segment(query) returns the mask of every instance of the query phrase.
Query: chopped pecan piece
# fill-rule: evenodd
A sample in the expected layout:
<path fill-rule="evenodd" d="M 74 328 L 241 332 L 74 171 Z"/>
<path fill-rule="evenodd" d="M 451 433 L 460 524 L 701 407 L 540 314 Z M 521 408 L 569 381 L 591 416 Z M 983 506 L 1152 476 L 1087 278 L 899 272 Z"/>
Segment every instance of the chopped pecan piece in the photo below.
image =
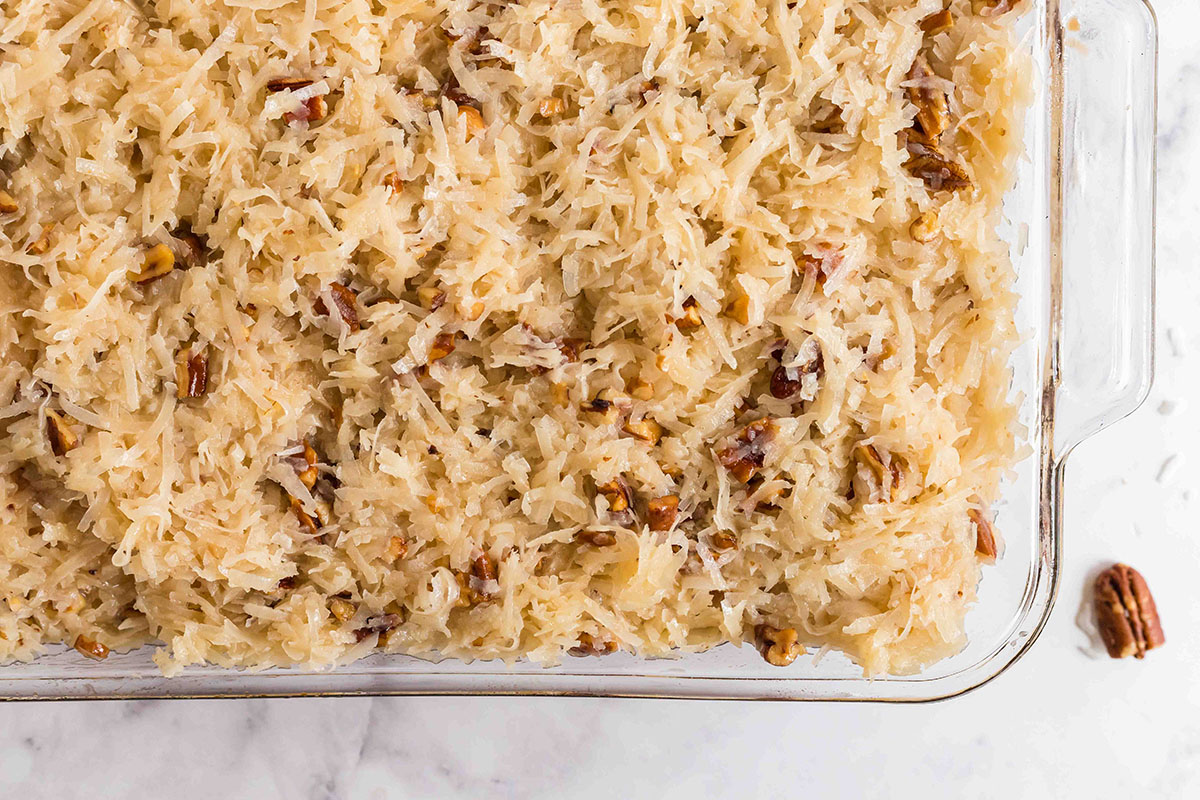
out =
<path fill-rule="evenodd" d="M 362 627 L 354 631 L 356 642 L 361 642 L 373 635 L 378 635 L 377 646 L 386 648 L 391 632 L 404 622 L 399 614 L 389 613 L 368 618 Z"/>
<path fill-rule="evenodd" d="M 289 457 L 285 460 L 292 468 L 303 485 L 314 495 L 315 507 L 315 515 L 306 512 L 302 500 L 289 494 L 289 502 L 294 514 L 310 534 L 315 534 L 322 528 L 332 524 L 332 512 L 333 488 L 336 484 L 336 478 L 328 477 L 325 482 L 320 482 L 321 476 L 317 466 L 319 458 L 316 452 L 306 439 L 303 443 L 303 455 Z"/>
<path fill-rule="evenodd" d="M 194 398 L 200 397 L 206 394 L 208 385 L 208 366 L 209 362 L 206 347 L 194 348 L 189 346 L 181 349 L 176 353 L 175 361 L 176 395 L 177 399 Z"/>
<path fill-rule="evenodd" d="M 910 142 L 908 148 L 911 155 L 904 165 L 914 176 L 919 178 L 933 191 L 947 190 L 952 191 L 969 187 L 971 183 L 970 178 L 963 167 L 952 160 L 936 147 Z"/>
<path fill-rule="evenodd" d="M 740 324 L 745 325 L 749 324 L 749 296 L 740 292 L 724 307 L 724 312 L 726 316 L 734 320 Z"/>
<path fill-rule="evenodd" d="M 78 652 L 88 658 L 95 660 L 104 660 L 108 656 L 110 651 L 108 647 L 101 643 L 83 634 L 78 634 L 73 644 L 73 648 Z"/>
<path fill-rule="evenodd" d="M 818 343 L 811 339 L 801 352 L 807 359 L 804 363 L 796 365 L 793 358 L 791 366 L 779 365 L 772 372 L 769 388 L 770 394 L 777 399 L 787 399 L 804 389 L 804 378 L 808 375 L 821 375 L 824 370 L 823 353 Z M 783 347 L 776 347 L 771 355 L 777 360 L 782 361 L 788 346 L 784 343 Z"/>
<path fill-rule="evenodd" d="M 718 453 L 718 458 L 721 464 L 726 467 L 737 480 L 745 482 L 755 475 L 759 467 L 753 457 L 747 457 L 738 454 L 738 448 L 728 448 Z"/>
<path fill-rule="evenodd" d="M 454 103 L 457 107 L 470 107 L 480 111 L 482 108 L 482 103 L 478 100 L 472 97 L 460 88 L 456 86 L 447 86 L 443 91 L 443 95 Z"/>
<path fill-rule="evenodd" d="M 884 499 L 894 501 L 898 498 L 902 479 L 902 475 L 898 457 L 890 455 L 888 465 L 884 464 L 882 455 L 874 445 L 860 443 L 854 447 L 854 456 L 859 467 L 855 481 L 861 481 L 865 489 L 864 493 L 870 502 L 878 502 Z M 862 473 L 865 466 L 867 473 Z"/>
<path fill-rule="evenodd" d="M 625 432 L 642 441 L 648 442 L 653 445 L 658 443 L 662 436 L 662 429 L 660 425 L 652 419 L 647 418 L 643 418 L 638 420 L 629 420 L 624 424 L 623 429 Z"/>
<path fill-rule="evenodd" d="M 604 396 L 603 391 L 592 400 L 582 404 L 581 410 L 593 416 L 597 424 L 611 424 L 616 422 L 620 415 L 620 411 L 615 402 Z"/>
<path fill-rule="evenodd" d="M 307 529 L 309 534 L 316 534 L 320 528 L 320 524 L 317 519 L 304 510 L 304 503 L 295 498 L 289 499 L 292 504 L 292 510 L 299 521 Z"/>
<path fill-rule="evenodd" d="M 542 100 L 539 105 L 539 115 L 545 118 L 550 118 L 558 115 L 564 112 L 566 107 L 565 101 L 561 98 L 551 96 Z"/>
<path fill-rule="evenodd" d="M 653 385 L 640 377 L 636 377 L 629 382 L 627 386 L 628 393 L 640 400 L 647 401 L 652 400 L 655 394 Z"/>
<path fill-rule="evenodd" d="M 765 624 L 760 624 L 756 629 L 760 650 L 765 660 L 773 666 L 787 666 L 794 662 L 801 650 L 798 644 L 798 636 L 795 628 L 778 629 Z"/>
<path fill-rule="evenodd" d="M 561 337 L 556 340 L 557 347 L 565 362 L 570 363 L 574 363 L 579 361 L 583 350 L 587 348 L 589 344 L 588 339 L 569 337 Z"/>
<path fill-rule="evenodd" d="M 394 562 L 405 557 L 408 552 L 409 546 L 405 537 L 398 535 L 390 537 L 387 548 L 387 561 Z"/>
<path fill-rule="evenodd" d="M 470 303 L 464 302 L 458 305 L 459 314 L 467 321 L 474 321 L 478 320 L 485 310 L 485 306 L 481 301 L 477 301 Z"/>
<path fill-rule="evenodd" d="M 808 375 L 820 375 L 824 372 L 823 352 L 817 340 L 810 340 L 802 346 L 803 350 L 797 353 L 797 359 L 802 355 L 807 358 L 802 364 L 796 364 L 794 359 L 788 358 L 792 365 L 786 366 L 781 363 L 772 372 L 769 387 L 770 394 L 777 399 L 788 399 L 804 389 L 804 378 Z M 787 340 L 779 340 L 771 353 L 776 361 L 783 361 L 788 349 Z"/>
<path fill-rule="evenodd" d="M 680 499 L 675 495 L 667 495 L 652 499 L 648 503 L 648 513 L 649 527 L 651 531 L 668 531 L 674 525 L 678 515 Z"/>
<path fill-rule="evenodd" d="M 1114 658 L 1123 658 L 1131 655 L 1141 660 L 1147 651 L 1165 644 L 1165 638 L 1154 600 L 1144 579 L 1138 571 L 1124 564 L 1115 564 L 1097 576 L 1094 586 L 1094 609 L 1099 630 L 1109 655 Z"/>
<path fill-rule="evenodd" d="M 455 339 L 455 334 L 451 333 L 440 333 L 435 338 L 430 348 L 427 362 L 432 363 L 438 361 L 453 353 L 456 348 Z"/>
<path fill-rule="evenodd" d="M 496 564 L 490 556 L 484 553 L 482 553 L 473 559 L 471 572 L 473 577 L 483 581 L 487 581 L 496 580 L 498 575 Z"/>
<path fill-rule="evenodd" d="M 564 409 L 570 405 L 569 391 L 569 387 L 565 384 L 557 382 L 550 382 L 550 395 L 555 404 Z"/>
<path fill-rule="evenodd" d="M 918 146 L 937 148 L 938 144 L 938 137 L 931 137 L 926 135 L 914 121 L 914 124 L 899 134 L 898 140 L 901 145 L 907 148 L 911 154 Z"/>
<path fill-rule="evenodd" d="M 744 483 L 756 474 L 765 462 L 766 449 L 778 428 L 772 418 L 765 418 L 751 423 L 741 430 L 732 445 L 718 452 L 718 461 L 738 480 Z"/>
<path fill-rule="evenodd" d="M 815 253 L 806 250 L 801 257 L 801 265 L 805 273 L 814 275 L 817 287 L 823 287 L 827 280 L 832 277 L 844 261 L 844 256 L 840 249 L 826 243 L 820 243 L 813 248 Z"/>
<path fill-rule="evenodd" d="M 6 191 L 0 189 L 0 214 L 5 214 L 16 213 L 20 208 L 18 201 L 10 194 Z"/>
<path fill-rule="evenodd" d="M 328 106 L 324 95 L 315 95 L 304 100 L 300 108 L 294 111 L 285 113 L 284 118 L 286 122 L 307 122 L 318 121 L 325 118 L 328 113 Z"/>
<path fill-rule="evenodd" d="M 316 452 L 306 439 L 303 443 L 303 449 L 304 469 L 299 469 L 297 465 L 293 465 L 302 484 L 311 492 L 315 485 L 319 475 L 317 464 L 319 460 Z"/>
<path fill-rule="evenodd" d="M 910 234 L 914 240 L 920 243 L 927 243 L 935 239 L 940 233 L 940 224 L 938 211 L 933 208 L 918 215 L 910 225 L 909 230 Z"/>
<path fill-rule="evenodd" d="M 50 222 L 43 225 L 41 233 L 38 238 L 28 245 L 25 252 L 30 255 L 44 255 L 51 247 L 50 234 L 54 227 L 54 223 Z"/>
<path fill-rule="evenodd" d="M 984 561 L 994 562 L 998 553 L 994 529 L 983 510 L 976 508 L 970 508 L 967 513 L 976 530 L 976 552 Z"/>
<path fill-rule="evenodd" d="M 682 307 L 684 314 L 673 322 L 680 331 L 687 331 L 694 330 L 702 326 L 703 322 L 699 312 L 699 307 L 698 303 L 694 297 L 690 296 L 683 301 Z"/>
<path fill-rule="evenodd" d="M 608 502 L 609 510 L 616 513 L 624 512 L 630 510 L 633 498 L 631 488 L 622 476 L 597 485 L 597 493 L 605 497 Z"/>
<path fill-rule="evenodd" d="M 463 122 L 468 137 L 476 136 L 484 131 L 486 126 L 480 111 L 472 106 L 466 105 L 460 105 L 458 108 L 458 116 Z"/>
<path fill-rule="evenodd" d="M 481 55 L 485 50 L 484 43 L 489 35 L 489 30 L 485 25 L 468 29 L 460 34 L 442 28 L 442 34 L 449 42 L 474 55 Z"/>
<path fill-rule="evenodd" d="M 879 353 L 866 356 L 863 363 L 872 371 L 876 371 L 882 363 L 886 361 L 895 354 L 895 346 L 889 341 L 886 340 L 882 342 Z"/>
<path fill-rule="evenodd" d="M 954 16 L 948 8 L 941 11 L 932 13 L 921 20 L 919 24 L 922 31 L 927 35 L 932 36 L 951 29 L 954 24 Z"/>
<path fill-rule="evenodd" d="M 357 305 L 357 293 L 340 282 L 334 282 L 329 285 L 329 293 L 340 317 L 351 332 L 358 332 L 361 328 Z M 329 310 L 323 298 L 319 297 L 314 305 L 315 312 L 324 315 L 329 315 Z"/>
<path fill-rule="evenodd" d="M 802 382 L 799 375 L 794 378 L 788 377 L 788 369 L 781 365 L 772 372 L 770 383 L 770 394 L 777 399 L 786 399 L 799 392 L 802 386 Z"/>
<path fill-rule="evenodd" d="M 497 579 L 498 575 L 496 564 L 487 554 L 482 553 L 473 559 L 469 572 L 457 572 L 456 577 L 460 590 L 459 601 L 460 605 L 476 605 L 493 599 L 497 594 L 498 588 Z"/>
<path fill-rule="evenodd" d="M 709 541 L 710 545 L 714 550 L 721 551 L 725 551 L 733 549 L 737 547 L 737 538 L 733 533 L 726 531 L 716 531 L 709 536 Z"/>
<path fill-rule="evenodd" d="M 357 609 L 354 604 L 344 599 L 335 597 L 330 601 L 329 606 L 330 611 L 337 620 L 341 622 L 348 622 L 355 614 Z"/>
<path fill-rule="evenodd" d="M 140 284 L 150 282 L 171 272 L 175 265 L 175 258 L 169 247 L 161 243 L 154 246 L 145 254 L 141 271 L 133 278 L 134 282 Z"/>
<path fill-rule="evenodd" d="M 601 656 L 618 651 L 618 645 L 612 641 L 600 641 L 589 633 L 583 632 L 578 635 L 577 644 L 568 650 L 570 655 L 582 657 L 587 656 Z"/>
<path fill-rule="evenodd" d="M 172 231 L 172 235 L 179 243 L 179 260 L 184 268 L 202 266 L 207 262 L 208 250 L 206 239 L 193 231 L 189 222 L 183 221 Z"/>
<path fill-rule="evenodd" d="M 314 80 L 299 78 L 278 78 L 272 80 L 267 83 L 267 89 L 272 92 L 290 91 L 307 87 L 313 84 Z"/>
<path fill-rule="evenodd" d="M 605 547 L 610 546 L 616 543 L 616 535 L 610 531 L 596 530 L 581 530 L 575 534 L 574 538 L 577 542 L 597 547 Z"/>
<path fill-rule="evenodd" d="M 434 286 L 424 286 L 417 289 L 417 295 L 421 306 L 430 311 L 435 311 L 443 306 L 447 297 L 446 292 Z"/>
<path fill-rule="evenodd" d="M 948 105 L 946 93 L 940 89 L 924 85 L 929 79 L 937 77 L 924 57 L 918 54 L 909 72 L 907 78 L 917 84 L 907 88 L 906 92 L 909 100 L 917 109 L 915 120 L 924 135 L 935 140 L 945 131 L 949 124 Z"/>
<path fill-rule="evenodd" d="M 641 102 L 645 103 L 648 94 L 659 91 L 659 83 L 654 79 L 648 79 L 641 82 L 636 89 L 637 93 Z"/>
<path fill-rule="evenodd" d="M 67 452 L 75 448 L 78 444 L 78 438 L 71 429 L 63 415 L 47 407 L 45 411 L 46 419 L 46 433 L 53 455 L 62 456 Z"/>
<path fill-rule="evenodd" d="M 392 194 L 398 194 L 403 190 L 405 183 L 396 171 L 391 171 L 384 177 L 384 184 Z"/>
<path fill-rule="evenodd" d="M 297 498 L 289 496 L 292 510 L 303 526 L 307 529 L 310 534 L 316 534 L 320 529 L 329 525 L 332 519 L 332 512 L 328 504 L 322 500 L 317 500 L 315 505 L 316 509 L 315 516 L 307 513 L 304 509 L 302 501 Z"/>

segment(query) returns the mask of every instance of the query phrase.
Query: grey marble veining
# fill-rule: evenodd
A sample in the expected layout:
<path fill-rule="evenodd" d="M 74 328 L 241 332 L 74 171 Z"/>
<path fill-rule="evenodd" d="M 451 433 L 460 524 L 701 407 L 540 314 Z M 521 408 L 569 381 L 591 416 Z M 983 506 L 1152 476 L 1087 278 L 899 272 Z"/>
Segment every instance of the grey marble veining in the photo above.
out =
<path fill-rule="evenodd" d="M 0 798 L 288 798 L 294 800 L 341 798 L 875 797 L 946 796 L 967 798 L 1078 797 L 1200 797 L 1200 686 L 1194 665 L 1200 662 L 1200 606 L 1195 593 L 1200 547 L 1195 522 L 1200 490 L 1200 222 L 1200 7 L 1194 0 L 1162 0 L 1155 4 L 1160 19 L 1159 368 L 1155 391 L 1136 415 L 1080 447 L 1072 457 L 1067 490 L 1067 568 L 1058 606 L 1045 635 L 1028 656 L 994 683 L 952 702 L 917 707 L 555 699 L 442 698 L 27 704 L 0 707 Z M 1085 577 L 1099 562 L 1130 555 L 1151 579 L 1167 631 L 1168 645 L 1139 664 L 1099 658 L 1076 622 Z M 1160 469 L 1174 455 L 1172 470 Z"/>

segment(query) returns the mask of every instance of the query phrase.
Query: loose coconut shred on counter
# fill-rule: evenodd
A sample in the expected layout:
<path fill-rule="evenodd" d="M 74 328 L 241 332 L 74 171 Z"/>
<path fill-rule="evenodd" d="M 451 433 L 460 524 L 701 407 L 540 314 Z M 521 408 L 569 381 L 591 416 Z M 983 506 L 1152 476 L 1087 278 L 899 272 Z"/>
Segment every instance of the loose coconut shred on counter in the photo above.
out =
<path fill-rule="evenodd" d="M 911 672 L 959 650 L 982 566 L 998 554 L 989 508 L 1018 448 L 1008 362 L 1015 343 L 1013 271 L 996 227 L 1020 150 L 1021 115 L 1033 92 L 1008 0 L 658 2 L 581 0 L 481 2 L 5 0 L 0 18 L 0 658 L 26 660 L 59 642 L 95 659 L 150 643 L 166 674 L 192 664 L 327 667 L 383 650 L 429 657 L 527 659 L 547 665 L 620 651 L 649 657 L 745 642 L 782 667 L 808 647 L 843 650 L 869 674 Z"/>

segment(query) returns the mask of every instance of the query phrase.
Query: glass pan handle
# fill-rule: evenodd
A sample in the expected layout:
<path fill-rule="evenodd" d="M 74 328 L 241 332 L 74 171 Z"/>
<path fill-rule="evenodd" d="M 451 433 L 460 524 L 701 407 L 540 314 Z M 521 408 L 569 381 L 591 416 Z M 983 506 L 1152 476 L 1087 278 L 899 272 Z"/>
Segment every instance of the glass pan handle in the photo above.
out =
<path fill-rule="evenodd" d="M 1054 322 L 1058 327 L 1058 345 L 1052 357 L 1057 379 L 1054 444 L 1056 458 L 1063 459 L 1076 444 L 1135 410 L 1148 393 L 1153 378 L 1154 338 L 1154 235 L 1157 36 L 1153 10 L 1141 0 L 1052 0 L 1050 26 L 1059 35 L 1057 54 L 1061 61 L 1052 87 L 1061 121 L 1056 150 L 1060 163 L 1058 187 L 1060 218 L 1050 222 L 1060 225 L 1061 252 L 1055 255 L 1060 303 Z"/>

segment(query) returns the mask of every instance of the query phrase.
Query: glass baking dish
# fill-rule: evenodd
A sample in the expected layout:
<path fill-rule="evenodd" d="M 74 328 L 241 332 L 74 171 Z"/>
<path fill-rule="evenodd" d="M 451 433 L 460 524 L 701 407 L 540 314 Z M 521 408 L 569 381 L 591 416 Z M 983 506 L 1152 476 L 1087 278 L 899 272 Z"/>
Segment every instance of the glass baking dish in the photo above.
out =
<path fill-rule="evenodd" d="M 374 656 L 328 673 L 275 669 L 256 672 L 191 667 L 178 677 L 162 678 L 145 648 L 96 663 L 62 647 L 32 662 L 0 667 L 0 699 L 26 699 L 310 695 L 459 694 L 534 694 L 766 699 L 918 701 L 951 697 L 983 684 L 1013 664 L 1035 641 L 1053 606 L 1061 563 L 1063 478 L 1067 457 L 1075 444 L 1132 411 L 1146 397 L 1152 378 L 1156 67 L 1156 34 L 1152 9 L 1140 0 L 1038 0 L 1021 22 L 1025 44 L 1035 64 L 1038 92 L 1026 123 L 1027 158 L 1021 162 L 1017 185 L 1006 201 L 1005 236 L 1012 249 L 1021 297 L 1018 326 L 1028 334 L 1014 361 L 1014 388 L 1031 453 L 1021 462 L 998 508 L 998 527 L 1006 537 L 1003 557 L 985 572 L 977 603 L 966 619 L 969 643 L 964 650 L 916 675 L 867 679 L 849 659 L 836 653 L 803 657 L 786 670 L 767 665 L 753 648 L 728 646 L 675 659 L 644 660 L 626 654 L 572 659 L 552 670 L 529 664 L 430 662 L 403 656 Z"/>

